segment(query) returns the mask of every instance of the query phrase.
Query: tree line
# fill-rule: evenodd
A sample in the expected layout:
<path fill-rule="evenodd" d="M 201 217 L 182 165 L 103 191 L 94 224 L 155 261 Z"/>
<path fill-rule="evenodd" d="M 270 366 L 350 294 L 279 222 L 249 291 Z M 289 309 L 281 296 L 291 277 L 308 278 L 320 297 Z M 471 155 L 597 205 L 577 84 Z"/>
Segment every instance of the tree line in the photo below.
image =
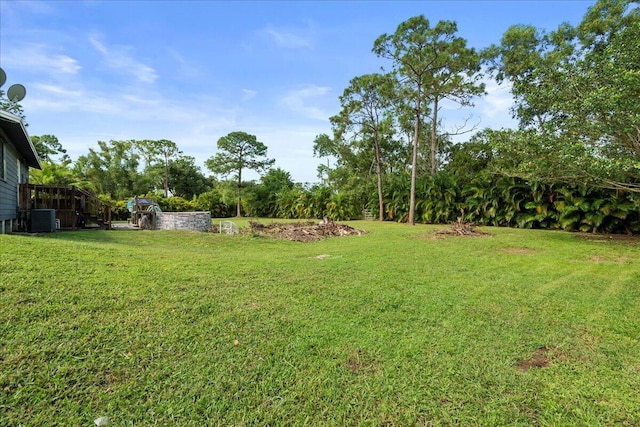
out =
<path fill-rule="evenodd" d="M 293 218 L 331 217 L 337 220 L 360 218 L 365 208 L 382 220 L 434 223 L 445 223 L 459 218 L 479 224 L 591 231 L 636 232 L 640 229 L 638 202 L 640 172 L 640 8 L 631 0 L 599 0 L 587 10 L 582 21 L 576 27 L 564 23 L 552 32 L 526 25 L 511 26 L 497 43 L 479 51 L 468 46 L 465 39 L 457 35 L 457 23 L 443 20 L 433 24 L 422 15 L 403 21 L 392 34 L 383 34 L 373 42 L 372 53 L 381 59 L 382 72 L 353 77 L 340 98 L 340 111 L 330 119 L 331 133 L 315 137 L 314 156 L 331 161 L 318 167 L 320 183 L 312 186 L 294 183 L 286 170 L 271 168 L 274 161 L 266 157 L 267 147 L 252 135 L 236 131 L 218 140 L 218 153 L 204 163 L 214 175 L 206 178 L 191 156 L 185 156 L 172 141 L 120 141 L 98 142 L 98 146 L 72 163 L 54 136 L 34 137 L 34 144 L 45 161 L 45 169 L 32 173 L 34 181 L 74 184 L 94 192 L 116 204 L 129 197 L 156 192 L 168 210 L 204 209 L 216 216 L 242 215 Z M 445 105 L 469 106 L 486 91 L 483 82 L 491 79 L 510 85 L 515 104 L 511 114 L 519 121 L 516 129 L 476 129 L 464 126 L 447 131 Z M 258 181 L 243 181 L 243 171 L 250 169 L 263 173 Z M 465 142 L 452 142 L 463 135 L 471 135 Z"/>

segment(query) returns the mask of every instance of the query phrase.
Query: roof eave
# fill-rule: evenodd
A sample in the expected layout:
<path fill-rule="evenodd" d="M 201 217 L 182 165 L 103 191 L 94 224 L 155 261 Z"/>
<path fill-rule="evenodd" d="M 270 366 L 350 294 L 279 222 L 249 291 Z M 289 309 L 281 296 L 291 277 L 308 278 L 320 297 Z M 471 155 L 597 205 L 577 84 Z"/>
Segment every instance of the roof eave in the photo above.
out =
<path fill-rule="evenodd" d="M 2 124 L 2 128 L 18 151 L 24 158 L 28 166 L 37 169 L 42 169 L 42 164 L 39 157 L 24 125 L 24 123 L 20 117 L 3 110 L 0 110 L 0 121 Z"/>

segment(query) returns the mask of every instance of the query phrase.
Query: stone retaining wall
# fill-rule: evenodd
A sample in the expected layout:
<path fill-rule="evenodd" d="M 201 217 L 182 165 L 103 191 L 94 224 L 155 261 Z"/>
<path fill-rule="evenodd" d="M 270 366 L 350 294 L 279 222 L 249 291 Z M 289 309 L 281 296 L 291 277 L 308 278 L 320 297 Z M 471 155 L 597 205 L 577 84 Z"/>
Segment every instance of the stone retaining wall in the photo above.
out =
<path fill-rule="evenodd" d="M 211 228 L 211 217 L 210 212 L 158 212 L 156 215 L 156 229 L 182 229 L 198 231 L 209 231 Z"/>

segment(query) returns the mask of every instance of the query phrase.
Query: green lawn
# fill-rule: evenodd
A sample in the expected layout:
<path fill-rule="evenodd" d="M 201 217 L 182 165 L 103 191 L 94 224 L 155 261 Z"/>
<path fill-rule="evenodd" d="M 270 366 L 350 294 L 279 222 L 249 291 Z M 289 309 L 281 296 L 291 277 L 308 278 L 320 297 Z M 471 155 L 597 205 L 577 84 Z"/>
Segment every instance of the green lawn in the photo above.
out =
<path fill-rule="evenodd" d="M 585 426 L 640 425 L 640 241 L 560 232 L 484 228 L 492 237 L 457 237 L 434 234 L 439 227 L 356 221 L 348 224 L 369 231 L 365 235 L 302 243 L 260 237 L 176 231 L 102 231 L 60 232 L 42 236 L 0 235 L 0 426 L 91 426 L 99 416 L 109 416 L 109 426 L 204 425 L 463 426 Z"/>

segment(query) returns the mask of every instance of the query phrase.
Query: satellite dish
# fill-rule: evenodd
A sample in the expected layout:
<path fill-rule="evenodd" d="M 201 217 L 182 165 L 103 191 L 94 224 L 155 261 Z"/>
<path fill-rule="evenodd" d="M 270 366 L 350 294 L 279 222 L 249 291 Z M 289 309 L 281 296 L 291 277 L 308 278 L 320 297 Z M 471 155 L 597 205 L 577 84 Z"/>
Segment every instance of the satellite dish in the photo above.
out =
<path fill-rule="evenodd" d="M 26 95 L 26 90 L 24 86 L 20 84 L 13 84 L 7 91 L 7 97 L 10 101 L 15 102 L 20 102 Z"/>
<path fill-rule="evenodd" d="M 6 74 L 2 68 L 0 68 L 0 88 L 6 81 Z"/>

